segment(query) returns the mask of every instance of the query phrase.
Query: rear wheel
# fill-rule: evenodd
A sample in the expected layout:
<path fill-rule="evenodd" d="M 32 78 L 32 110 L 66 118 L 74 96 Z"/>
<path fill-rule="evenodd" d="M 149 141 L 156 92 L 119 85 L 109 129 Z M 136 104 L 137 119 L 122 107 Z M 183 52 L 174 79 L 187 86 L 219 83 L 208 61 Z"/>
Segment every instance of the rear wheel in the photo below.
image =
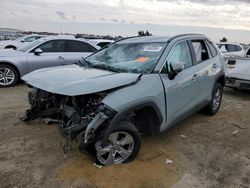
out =
<path fill-rule="evenodd" d="M 0 67 L 0 87 L 10 87 L 15 85 L 18 80 L 18 74 L 16 70 L 16 69 L 9 65 L 3 64 L 1 64 Z"/>
<path fill-rule="evenodd" d="M 141 139 L 139 133 L 133 124 L 129 122 L 122 122 L 116 126 L 116 129 L 111 132 L 108 136 L 108 141 L 106 145 L 102 147 L 102 139 L 98 140 L 95 144 L 96 153 L 96 157 L 99 163 L 106 166 L 114 164 L 124 163 L 132 161 L 137 155 L 140 149 L 141 143 Z"/>
<path fill-rule="evenodd" d="M 220 107 L 222 98 L 222 85 L 220 83 L 216 83 L 215 87 L 214 87 L 212 95 L 212 99 L 210 103 L 204 110 L 206 114 L 211 115 L 215 115 L 218 111 Z"/>

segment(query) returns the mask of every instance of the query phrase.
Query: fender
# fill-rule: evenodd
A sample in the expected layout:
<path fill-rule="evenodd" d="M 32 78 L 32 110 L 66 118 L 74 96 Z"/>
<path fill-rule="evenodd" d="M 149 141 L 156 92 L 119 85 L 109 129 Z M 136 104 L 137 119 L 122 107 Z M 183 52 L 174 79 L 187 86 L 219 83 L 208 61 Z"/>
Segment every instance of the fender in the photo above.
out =
<path fill-rule="evenodd" d="M 157 132 L 161 131 L 160 130 L 160 125 L 162 124 L 163 120 L 163 118 L 160 110 L 156 104 L 154 102 L 150 101 L 145 101 L 133 105 L 125 109 L 121 112 L 116 114 L 110 122 L 108 127 L 105 131 L 104 137 L 103 139 L 103 143 L 101 144 L 105 145 L 108 139 L 108 135 L 112 132 L 119 121 L 127 114 L 133 111 L 135 111 L 141 109 L 145 107 L 152 107 L 156 113 L 159 121 L 159 123 L 156 128 Z"/>

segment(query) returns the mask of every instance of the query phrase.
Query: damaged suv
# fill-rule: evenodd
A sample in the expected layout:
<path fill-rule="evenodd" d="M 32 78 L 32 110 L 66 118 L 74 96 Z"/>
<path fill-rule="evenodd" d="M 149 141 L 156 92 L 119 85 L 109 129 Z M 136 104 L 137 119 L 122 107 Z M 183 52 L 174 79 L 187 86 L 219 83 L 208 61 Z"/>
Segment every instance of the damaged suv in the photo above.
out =
<path fill-rule="evenodd" d="M 222 97 L 222 89 L 225 83 L 224 74 L 224 59 L 218 48 L 204 35 L 188 34 L 171 37 L 134 37 L 125 39 L 112 44 L 97 52 L 77 64 L 66 66 L 42 69 L 30 73 L 22 78 L 32 89 L 28 96 L 31 107 L 26 113 L 22 120 L 27 121 L 40 117 L 56 119 L 59 123 L 58 127 L 62 135 L 66 140 L 64 147 L 69 148 L 72 141 L 77 141 L 81 151 L 87 151 L 95 155 L 98 162 L 104 165 L 123 163 L 131 161 L 136 157 L 140 149 L 142 134 L 155 134 L 163 131 L 195 112 L 203 110 L 210 115 L 216 114 L 220 106 Z"/>

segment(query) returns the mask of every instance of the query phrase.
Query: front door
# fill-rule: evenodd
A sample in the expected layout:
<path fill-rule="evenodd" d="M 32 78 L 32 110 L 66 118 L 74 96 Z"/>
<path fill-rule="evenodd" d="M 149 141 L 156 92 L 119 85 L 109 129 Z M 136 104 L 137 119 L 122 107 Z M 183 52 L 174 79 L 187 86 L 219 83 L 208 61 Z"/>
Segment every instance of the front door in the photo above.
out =
<path fill-rule="evenodd" d="M 183 41 L 178 43 L 173 47 L 161 72 L 161 75 L 165 89 L 166 103 L 167 112 L 166 114 L 167 122 L 166 126 L 168 127 L 184 117 L 189 114 L 196 110 L 197 106 L 198 97 L 198 86 L 199 88 L 198 79 L 199 76 L 198 71 L 198 66 L 193 65 L 193 61 L 191 57 L 190 49 L 187 41 Z M 181 62 L 179 61 L 186 63 L 183 71 L 179 72 L 173 80 L 169 80 L 168 73 L 171 69 L 170 62 Z"/>
<path fill-rule="evenodd" d="M 35 49 L 31 51 L 28 55 L 27 62 L 28 62 L 29 72 L 39 69 L 48 67 L 64 65 L 66 64 L 66 53 L 64 49 L 65 49 L 65 44 L 64 40 L 52 40 L 47 42 L 46 42 L 38 46 L 36 49 L 39 48 L 43 51 L 41 52 L 43 53 L 37 54 L 34 53 Z"/>

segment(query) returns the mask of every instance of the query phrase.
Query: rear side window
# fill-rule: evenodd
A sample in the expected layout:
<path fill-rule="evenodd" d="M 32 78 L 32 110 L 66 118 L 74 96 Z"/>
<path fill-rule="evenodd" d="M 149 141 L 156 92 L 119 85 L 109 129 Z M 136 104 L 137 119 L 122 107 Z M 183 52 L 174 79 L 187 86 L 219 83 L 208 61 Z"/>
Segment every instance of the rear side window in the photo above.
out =
<path fill-rule="evenodd" d="M 229 52 L 233 52 L 237 51 L 236 46 L 237 45 L 233 45 L 229 44 L 227 46 L 227 51 Z"/>
<path fill-rule="evenodd" d="M 240 46 L 236 45 L 236 51 L 241 51 L 242 49 Z"/>
<path fill-rule="evenodd" d="M 97 44 L 98 46 L 102 48 L 109 44 L 109 42 L 101 42 Z"/>
<path fill-rule="evenodd" d="M 67 44 L 66 47 L 66 51 L 69 52 L 92 52 L 96 51 L 96 49 L 90 45 L 84 42 L 78 41 L 68 40 L 66 44 Z"/>
<path fill-rule="evenodd" d="M 211 42 L 207 41 L 206 42 L 208 47 L 211 53 L 212 57 L 215 57 L 217 55 L 217 51 L 215 47 L 213 46 Z"/>
<path fill-rule="evenodd" d="M 192 41 L 192 43 L 195 53 L 196 58 L 196 62 L 199 63 L 204 61 L 208 59 L 209 59 L 209 54 L 206 46 L 204 41 L 202 40 L 194 40 L 196 41 Z"/>
<path fill-rule="evenodd" d="M 36 48 L 40 48 L 43 52 L 47 53 L 58 52 L 65 52 L 64 47 L 65 41 L 63 40 L 52 40 L 47 42 L 46 42 L 42 44 L 38 47 Z"/>

